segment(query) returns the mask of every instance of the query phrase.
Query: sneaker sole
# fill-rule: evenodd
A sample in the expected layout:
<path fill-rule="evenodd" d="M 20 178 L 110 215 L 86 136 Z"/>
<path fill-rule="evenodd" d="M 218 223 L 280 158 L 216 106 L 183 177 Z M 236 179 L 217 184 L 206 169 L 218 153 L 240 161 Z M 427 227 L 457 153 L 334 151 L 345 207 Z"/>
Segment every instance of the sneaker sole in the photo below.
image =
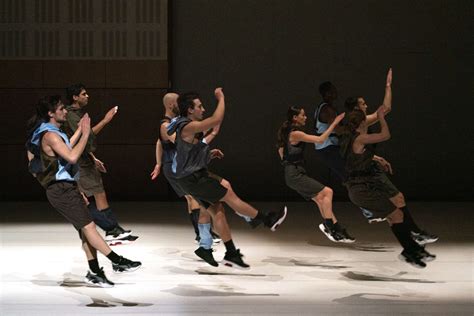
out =
<path fill-rule="evenodd" d="M 285 219 L 287 215 L 287 206 L 285 206 L 284 209 L 284 214 L 271 228 L 270 227 L 271 231 L 276 231 L 277 228 L 282 224 Z"/>
<path fill-rule="evenodd" d="M 405 257 L 403 255 L 399 254 L 398 257 L 399 260 L 401 261 L 409 264 L 416 268 L 421 269 L 426 268 L 426 263 L 425 266 L 417 265 L 416 263 L 407 261 Z"/>
<path fill-rule="evenodd" d="M 336 243 L 339 241 L 337 241 L 328 233 L 326 233 L 326 230 L 324 224 L 323 225 L 322 223 L 318 226 L 322 233 L 331 241 Z"/>
<path fill-rule="evenodd" d="M 130 268 L 126 270 L 121 271 L 113 269 L 113 272 L 117 274 L 132 272 L 133 272 L 139 269 L 142 265 L 140 265 L 140 266 L 132 268 Z"/>
<path fill-rule="evenodd" d="M 430 243 L 434 243 L 434 242 L 438 241 L 439 238 L 435 239 L 426 239 L 419 241 L 415 239 L 415 241 L 418 245 L 422 246 Z"/>
<path fill-rule="evenodd" d="M 86 278 L 84 278 L 84 282 L 95 287 L 106 288 L 111 288 L 115 286 L 110 284 L 104 283 L 95 283 L 91 281 Z"/>
<path fill-rule="evenodd" d="M 426 263 L 427 262 L 431 262 L 436 260 L 436 257 L 424 257 L 426 258 L 422 258 L 421 260 Z"/>
<path fill-rule="evenodd" d="M 221 262 L 223 265 L 231 268 L 235 268 L 241 270 L 248 270 L 251 268 L 249 267 L 243 267 L 233 262 L 223 259 Z"/>
<path fill-rule="evenodd" d="M 127 237 L 131 235 L 131 232 L 125 232 L 117 236 L 105 236 L 105 241 L 113 241 L 119 239 L 121 239 Z"/>
<path fill-rule="evenodd" d="M 357 240 L 353 239 L 355 240 L 347 239 L 343 239 L 337 242 L 344 243 L 353 243 Z"/>
<path fill-rule="evenodd" d="M 368 222 L 370 224 L 374 223 L 378 223 L 386 221 L 386 218 L 371 218 L 373 219 L 369 219 Z"/>
<path fill-rule="evenodd" d="M 134 241 L 128 240 L 113 240 L 111 241 L 106 241 L 109 246 L 110 246 L 127 245 L 132 243 L 135 241 L 133 240 Z"/>

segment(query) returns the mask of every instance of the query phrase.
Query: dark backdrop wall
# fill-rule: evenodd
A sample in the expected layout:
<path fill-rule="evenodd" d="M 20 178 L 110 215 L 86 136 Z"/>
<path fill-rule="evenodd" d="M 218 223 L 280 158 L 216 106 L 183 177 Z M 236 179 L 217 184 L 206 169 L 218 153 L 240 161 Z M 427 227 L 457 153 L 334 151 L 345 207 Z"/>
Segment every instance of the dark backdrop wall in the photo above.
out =
<path fill-rule="evenodd" d="M 375 110 L 383 99 L 385 78 L 388 67 L 394 67 L 393 110 L 388 117 L 393 139 L 379 147 L 380 154 L 391 162 L 395 172 L 393 182 L 411 199 L 473 199 L 473 131 L 471 121 L 473 112 L 473 5 L 471 1 L 289 1 L 277 0 L 255 1 L 173 1 L 173 64 L 173 86 L 182 90 L 196 90 L 201 92 L 210 113 L 216 105 L 211 94 L 215 86 L 224 86 L 227 104 L 225 121 L 215 145 L 227 154 L 224 160 L 213 163 L 212 169 L 229 179 L 238 193 L 252 199 L 289 199 L 298 197 L 285 186 L 275 147 L 276 131 L 283 120 L 289 105 L 303 105 L 311 117 L 320 99 L 316 88 L 321 81 L 330 80 L 339 88 L 338 108 L 342 110 L 345 97 L 356 95 L 364 96 L 371 110 Z M 309 145 L 306 156 L 309 173 L 326 184 L 335 187 L 338 198 L 345 198 L 345 192 L 334 177 L 318 160 Z"/>
<path fill-rule="evenodd" d="M 6 176 L 0 185 L 2 199 L 43 199 L 43 191 L 26 171 L 26 158 L 23 150 L 25 121 L 32 114 L 34 101 L 46 94 L 63 92 L 63 88 L 72 81 L 82 81 L 88 86 L 91 97 L 90 113 L 97 121 L 111 105 L 120 105 L 120 113 L 99 137 L 98 157 L 106 162 L 110 171 L 104 178 L 108 193 L 114 199 L 175 199 L 163 178 L 153 184 L 148 179 L 154 163 L 154 145 L 157 134 L 156 125 L 162 112 L 161 97 L 168 87 L 168 74 L 175 91 L 198 90 L 209 113 L 216 107 L 212 92 L 217 85 L 225 87 L 227 110 L 221 132 L 214 144 L 225 152 L 225 160 L 213 162 L 212 169 L 230 180 L 240 196 L 256 200 L 287 200 L 300 198 L 285 186 L 275 148 L 276 131 L 283 120 L 288 105 L 305 105 L 310 117 L 319 101 L 317 84 L 330 79 L 339 89 L 338 107 L 342 110 L 343 100 L 350 95 L 363 95 L 373 111 L 382 102 L 386 70 L 392 66 L 394 70 L 394 110 L 388 117 L 393 139 L 379 147 L 380 153 L 392 163 L 395 171 L 394 181 L 410 199 L 437 199 L 472 200 L 473 149 L 471 120 L 473 116 L 473 31 L 471 1 L 375 1 L 179 0 L 169 1 L 148 0 L 104 2 L 80 1 L 58 2 L 42 1 L 24 14 L 13 6 L 35 3 L 27 0 L 16 2 L 1 1 L 1 5 L 13 14 L 0 14 L 0 73 L 0 105 L 3 113 L 0 128 L 0 157 Z M 62 58 L 55 54 L 54 33 L 43 32 L 41 24 L 48 21 L 60 24 L 60 30 L 87 30 L 85 37 L 74 37 L 86 47 L 94 45 L 99 55 L 87 58 L 88 49 L 73 46 L 76 41 L 64 41 L 65 54 L 80 54 Z M 137 31 L 150 31 L 150 25 L 163 25 L 152 16 L 170 19 L 171 67 L 168 71 L 168 62 L 150 54 L 158 38 L 154 34 L 138 35 Z M 309 145 L 306 156 L 309 174 L 335 189 L 339 199 L 347 198 L 344 189 L 317 159 Z M 52 3 L 86 8 L 76 17 L 72 8 L 56 20 L 55 15 L 42 7 Z M 12 54 L 23 54 L 30 47 L 35 60 L 11 58 Z M 136 39 L 123 43 L 117 30 L 136 34 Z M 102 34 L 93 41 L 87 40 L 88 32 L 103 28 Z M 87 5 L 100 6 L 109 4 L 116 7 L 88 10 Z M 10 27 L 17 28 L 20 23 L 26 32 L 11 33 Z M 160 3 L 171 10 L 168 16 L 157 8 Z M 121 58 L 124 50 L 136 58 Z M 28 30 L 38 30 L 28 38 Z"/>

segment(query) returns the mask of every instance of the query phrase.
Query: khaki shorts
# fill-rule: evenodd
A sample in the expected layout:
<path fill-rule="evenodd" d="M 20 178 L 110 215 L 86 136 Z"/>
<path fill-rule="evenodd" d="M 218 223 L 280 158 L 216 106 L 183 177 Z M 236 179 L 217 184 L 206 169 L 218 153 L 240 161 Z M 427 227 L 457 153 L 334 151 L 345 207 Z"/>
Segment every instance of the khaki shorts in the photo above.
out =
<path fill-rule="evenodd" d="M 85 166 L 81 165 L 79 169 L 79 179 L 78 184 L 80 191 L 84 193 L 88 198 L 96 194 L 104 192 L 104 188 L 102 180 L 102 175 L 97 169 L 94 164 Z"/>

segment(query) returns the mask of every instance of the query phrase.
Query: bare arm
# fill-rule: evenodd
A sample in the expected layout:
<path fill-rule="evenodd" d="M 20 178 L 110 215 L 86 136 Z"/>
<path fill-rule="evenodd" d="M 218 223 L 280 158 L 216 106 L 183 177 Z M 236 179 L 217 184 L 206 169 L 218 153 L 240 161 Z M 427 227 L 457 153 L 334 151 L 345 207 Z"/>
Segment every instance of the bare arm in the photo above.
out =
<path fill-rule="evenodd" d="M 176 133 L 171 134 L 173 135 L 168 135 L 167 130 L 168 127 L 170 123 L 163 123 L 160 127 L 160 134 L 162 139 L 170 141 L 174 143 L 175 142 L 176 134 Z"/>
<path fill-rule="evenodd" d="M 218 135 L 220 129 L 220 125 L 216 125 L 212 130 L 212 131 L 205 136 L 204 139 L 206 143 L 206 144 L 210 144 L 214 138 Z"/>
<path fill-rule="evenodd" d="M 386 80 L 385 93 L 382 106 L 383 105 L 385 106 L 384 113 L 387 114 L 391 111 L 392 103 L 392 92 L 391 88 L 392 78 L 392 69 L 390 68 L 388 72 Z M 377 116 L 377 112 L 375 112 L 368 115 L 367 115 L 366 119 L 369 126 L 375 124 L 378 120 Z"/>
<path fill-rule="evenodd" d="M 92 131 L 95 135 L 99 134 L 102 129 L 111 121 L 117 112 L 118 110 L 118 106 L 115 106 L 107 112 L 103 119 L 93 127 L 92 126 Z"/>
<path fill-rule="evenodd" d="M 304 142 L 311 143 L 322 143 L 327 140 L 327 139 L 331 133 L 332 133 L 335 128 L 344 117 L 346 113 L 342 113 L 335 118 L 332 123 L 326 131 L 320 136 L 313 135 L 307 134 L 301 131 L 294 131 L 290 133 L 289 138 L 290 143 Z"/>
<path fill-rule="evenodd" d="M 66 145 L 61 137 L 55 133 L 51 132 L 46 133 L 43 138 L 44 142 L 42 144 L 43 148 L 48 155 L 48 152 L 53 152 L 57 154 L 67 161 L 72 164 L 76 164 L 79 158 L 82 154 L 85 148 L 91 130 L 90 127 L 90 119 L 86 113 L 81 121 L 82 134 L 79 140 L 75 146 L 71 149 Z"/>
<path fill-rule="evenodd" d="M 278 149 L 278 153 L 280 157 L 281 160 L 283 160 L 283 154 L 284 148 L 283 147 L 279 147 Z"/>
<path fill-rule="evenodd" d="M 156 164 L 151 174 L 150 173 L 151 179 L 151 180 L 155 180 L 158 176 L 160 174 L 160 170 L 162 163 L 162 155 L 163 151 L 161 142 L 159 138 L 158 139 L 156 143 L 155 154 L 156 160 Z"/>
<path fill-rule="evenodd" d="M 78 127 L 70 139 L 70 143 L 72 147 L 74 147 L 79 139 L 82 132 L 81 124 L 79 121 Z"/>
<path fill-rule="evenodd" d="M 221 88 L 216 88 L 215 95 L 218 101 L 217 107 L 212 116 L 202 121 L 194 121 L 186 125 L 183 129 L 182 133 L 182 137 L 184 138 L 190 135 L 193 135 L 197 133 L 203 132 L 218 125 L 223 121 L 225 110 L 225 104 L 224 95 Z"/>
<path fill-rule="evenodd" d="M 365 134 L 361 135 L 356 138 L 354 142 L 354 146 L 376 143 L 382 142 L 387 140 L 391 137 L 388 125 L 385 119 L 385 111 L 384 106 L 380 106 L 377 112 L 378 118 L 379 121 L 381 126 L 381 130 L 379 133 Z"/>

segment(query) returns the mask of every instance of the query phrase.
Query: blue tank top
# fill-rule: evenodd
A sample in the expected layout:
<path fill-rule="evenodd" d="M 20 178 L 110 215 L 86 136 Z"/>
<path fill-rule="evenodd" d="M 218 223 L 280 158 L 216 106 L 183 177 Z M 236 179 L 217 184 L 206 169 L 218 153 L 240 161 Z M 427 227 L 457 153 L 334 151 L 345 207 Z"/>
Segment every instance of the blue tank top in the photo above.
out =
<path fill-rule="evenodd" d="M 319 105 L 314 114 L 315 128 L 316 135 L 320 135 L 322 134 L 329 128 L 330 124 L 322 122 L 319 119 L 319 115 L 321 110 L 324 106 L 329 105 L 325 102 L 324 102 Z M 331 133 L 327 140 L 321 144 L 315 143 L 315 148 L 316 150 L 320 150 L 332 145 L 336 145 L 336 147 L 339 143 L 336 134 L 332 133 Z"/>

